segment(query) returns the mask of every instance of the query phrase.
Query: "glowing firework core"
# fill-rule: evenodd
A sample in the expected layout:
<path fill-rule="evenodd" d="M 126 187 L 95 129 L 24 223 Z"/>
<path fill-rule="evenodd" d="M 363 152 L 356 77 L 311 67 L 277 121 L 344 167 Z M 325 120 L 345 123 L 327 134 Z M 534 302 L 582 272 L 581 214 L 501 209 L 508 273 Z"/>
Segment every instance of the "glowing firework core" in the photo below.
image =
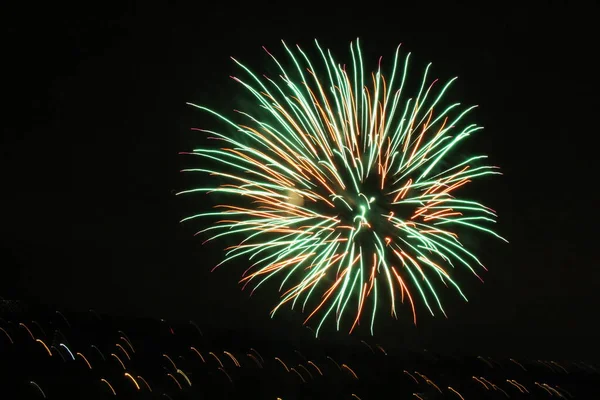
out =
<path fill-rule="evenodd" d="M 301 196 L 297 193 L 293 191 L 287 191 L 288 199 L 288 203 L 295 206 L 299 206 L 300 207 L 304 205 L 304 200 L 302 196 Z"/>

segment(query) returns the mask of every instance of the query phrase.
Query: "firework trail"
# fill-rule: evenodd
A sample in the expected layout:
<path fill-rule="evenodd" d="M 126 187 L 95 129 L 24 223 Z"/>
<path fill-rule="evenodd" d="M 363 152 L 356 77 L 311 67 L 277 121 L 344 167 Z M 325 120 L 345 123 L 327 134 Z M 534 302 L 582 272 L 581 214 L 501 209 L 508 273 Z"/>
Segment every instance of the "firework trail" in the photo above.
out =
<path fill-rule="evenodd" d="M 407 96 L 409 54 L 400 62 L 400 46 L 396 51 L 389 81 L 381 74 L 381 58 L 377 72 L 365 74 L 359 41 L 350 45 L 352 63 L 350 67 L 338 63 L 316 43 L 323 64 L 319 73 L 305 51 L 282 44 L 292 60 L 288 69 L 267 51 L 280 72 L 278 78 L 260 77 L 234 59 L 249 76 L 249 81 L 233 78 L 252 94 L 257 102 L 254 110 L 236 111 L 246 122 L 238 123 L 206 107 L 191 105 L 214 115 L 228 127 L 222 132 L 199 130 L 220 141 L 220 148 L 203 148 L 184 153 L 202 157 L 204 167 L 210 160 L 217 167 L 185 169 L 219 177 L 223 184 L 187 190 L 179 193 L 213 192 L 229 195 L 230 202 L 216 206 L 213 211 L 190 216 L 182 221 L 211 216 L 221 219 L 202 231 L 214 233 L 209 240 L 228 235 L 239 235 L 241 242 L 227 250 L 223 263 L 242 258 L 251 264 L 242 276 L 243 287 L 252 282 L 255 289 L 271 278 L 279 277 L 281 298 L 272 314 L 285 304 L 301 305 L 303 313 L 308 306 L 306 322 L 316 315 L 320 317 L 316 334 L 329 317 L 334 317 L 338 331 L 344 319 L 353 331 L 363 317 L 369 320 L 371 334 L 378 308 L 385 307 L 396 318 L 398 304 L 406 301 L 410 306 L 416 324 L 416 301 L 420 300 L 433 316 L 435 307 L 445 314 L 437 291 L 440 285 L 452 286 L 467 300 L 453 276 L 454 267 L 465 267 L 477 276 L 476 268 L 484 268 L 479 259 L 459 242 L 458 231 L 466 228 L 486 232 L 504 240 L 486 226 L 495 222 L 495 211 L 477 202 L 457 197 L 458 190 L 476 178 L 499 173 L 496 167 L 484 165 L 485 156 L 474 156 L 453 164 L 450 156 L 456 147 L 481 127 L 463 122 L 464 118 L 474 107 L 463 109 L 458 103 L 443 107 L 445 93 L 456 78 L 434 91 L 436 80 L 428 84 L 429 63 L 413 96 Z"/>

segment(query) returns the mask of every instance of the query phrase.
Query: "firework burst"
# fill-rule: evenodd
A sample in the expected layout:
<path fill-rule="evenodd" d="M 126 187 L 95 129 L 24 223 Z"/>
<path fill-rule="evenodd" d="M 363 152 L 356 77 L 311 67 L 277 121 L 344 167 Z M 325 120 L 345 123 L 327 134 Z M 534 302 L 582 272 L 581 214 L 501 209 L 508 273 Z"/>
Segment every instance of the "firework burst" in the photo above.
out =
<path fill-rule="evenodd" d="M 217 206 L 215 210 L 187 217 L 184 221 L 202 217 L 216 216 L 222 219 L 200 232 L 212 232 L 211 240 L 226 235 L 239 235 L 240 243 L 227 249 L 222 264 L 241 257 L 250 264 L 240 281 L 256 288 L 271 278 L 279 278 L 281 297 L 272 314 L 285 304 L 300 305 L 308 320 L 319 315 L 317 333 L 328 317 L 333 317 L 339 330 L 344 319 L 352 332 L 363 318 L 369 321 L 371 334 L 378 308 L 387 308 L 394 318 L 400 303 L 409 303 L 416 324 L 416 303 L 419 299 L 432 315 L 437 308 L 445 315 L 436 286 L 452 286 L 466 299 L 454 277 L 454 267 L 465 267 L 477 276 L 477 268 L 484 268 L 476 256 L 462 245 L 457 231 L 463 228 L 486 232 L 504 240 L 487 227 L 497 217 L 493 210 L 475 201 L 458 197 L 459 189 L 479 177 L 499 173 L 496 167 L 484 165 L 485 156 L 474 156 L 453 164 L 451 156 L 457 145 L 482 128 L 462 121 L 474 107 L 462 108 L 457 104 L 441 107 L 442 99 L 455 78 L 436 90 L 437 79 L 428 84 L 429 64 L 413 94 L 407 97 L 409 54 L 399 61 L 400 47 L 396 50 L 390 79 L 386 80 L 381 72 L 381 58 L 376 72 L 365 75 L 359 41 L 351 45 L 352 65 L 340 65 L 316 43 L 322 65 L 320 73 L 304 51 L 283 45 L 292 60 L 288 69 L 267 51 L 280 72 L 278 78 L 260 77 L 233 59 L 249 75 L 249 81 L 233 78 L 252 94 L 257 103 L 254 110 L 237 111 L 246 122 L 240 123 L 202 106 L 192 105 L 217 117 L 229 127 L 223 132 L 201 130 L 222 143 L 221 148 L 201 148 L 189 153 L 212 161 L 218 167 L 183 170 L 214 175 L 227 182 L 217 186 L 187 190 L 180 193 L 213 192 L 227 194 L 232 201 Z"/>

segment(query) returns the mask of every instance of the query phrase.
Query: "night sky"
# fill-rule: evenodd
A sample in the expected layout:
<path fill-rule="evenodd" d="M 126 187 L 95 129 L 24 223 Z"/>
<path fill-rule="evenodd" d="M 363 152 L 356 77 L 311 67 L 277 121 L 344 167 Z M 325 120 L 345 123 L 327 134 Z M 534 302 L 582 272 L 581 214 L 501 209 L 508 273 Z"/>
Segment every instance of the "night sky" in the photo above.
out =
<path fill-rule="evenodd" d="M 203 246 L 193 234 L 202 224 L 181 225 L 178 221 L 211 200 L 175 198 L 174 193 L 198 182 L 178 172 L 190 161 L 177 154 L 203 143 L 201 134 L 190 131 L 190 127 L 215 128 L 214 120 L 184 104 L 188 102 L 205 104 L 223 112 L 239 106 L 246 95 L 228 76 L 240 73 L 228 56 L 234 56 L 260 72 L 269 61 L 261 46 L 284 58 L 279 39 L 311 51 L 315 37 L 340 60 L 350 61 L 348 43 L 360 36 L 366 61 L 373 67 L 380 55 L 389 62 L 398 43 L 413 54 L 413 72 L 418 79 L 427 62 L 433 62 L 432 78 L 460 78 L 448 96 L 453 100 L 481 106 L 472 119 L 486 129 L 470 142 L 468 150 L 489 155 L 492 164 L 501 165 L 504 176 L 474 184 L 471 193 L 499 212 L 497 231 L 511 242 L 507 245 L 486 236 L 472 240 L 477 253 L 489 269 L 482 283 L 465 273 L 463 279 L 464 290 L 471 302 L 465 304 L 451 289 L 443 293 L 449 320 L 421 313 L 418 327 L 413 327 L 408 311 L 396 322 L 382 314 L 376 338 L 389 346 L 424 347 L 450 352 L 559 357 L 598 356 L 599 267 L 596 249 L 599 199 L 596 178 L 597 96 L 594 91 L 596 43 L 592 41 L 595 10 L 556 7 L 456 9 L 415 9 L 377 4 L 377 8 L 349 5 L 328 11 L 298 2 L 241 9 L 225 3 L 220 9 L 141 5 L 135 8 L 83 9 L 10 10 L 4 13 L 7 44 L 3 48 L 4 137 L 2 147 L 3 218 L 0 296 L 22 298 L 74 310 L 94 309 L 109 314 L 197 320 L 200 325 L 275 338 L 307 336 L 300 313 L 283 311 L 272 321 L 267 317 L 277 293 L 267 290 L 250 298 L 238 288 L 237 280 L 244 268 L 235 265 L 208 272 L 223 254 L 219 244 Z M 325 330 L 325 340 L 343 341 L 346 336 Z"/>

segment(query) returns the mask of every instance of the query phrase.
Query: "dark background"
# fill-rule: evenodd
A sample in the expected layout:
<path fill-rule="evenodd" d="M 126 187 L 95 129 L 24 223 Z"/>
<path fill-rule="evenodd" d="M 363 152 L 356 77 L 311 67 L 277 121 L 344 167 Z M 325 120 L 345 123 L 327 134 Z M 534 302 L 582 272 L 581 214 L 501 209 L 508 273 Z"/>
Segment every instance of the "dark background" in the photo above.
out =
<path fill-rule="evenodd" d="M 0 295 L 76 310 L 93 308 L 103 313 L 195 320 L 233 335 L 250 333 L 275 338 L 309 337 L 299 314 L 285 310 L 271 322 L 272 293 L 257 293 L 252 299 L 236 285 L 242 269 L 231 266 L 208 273 L 222 254 L 219 244 L 201 246 L 202 239 L 192 237 L 199 224 L 181 225 L 177 221 L 200 207 L 173 195 L 194 183 L 177 172 L 188 162 L 176 153 L 190 149 L 202 139 L 188 128 L 210 128 L 214 121 L 184 104 L 189 101 L 227 111 L 240 103 L 240 87 L 227 76 L 240 73 L 228 56 L 233 56 L 258 70 L 269 60 L 261 49 L 262 44 L 284 59 L 280 38 L 311 51 L 315 37 L 341 60 L 349 60 L 348 43 L 360 36 L 366 60 L 372 68 L 380 55 L 389 61 L 398 43 L 412 53 L 415 77 L 430 60 L 434 63 L 432 76 L 446 80 L 458 74 L 460 79 L 448 96 L 465 104 L 480 104 L 475 121 L 486 128 L 470 145 L 475 152 L 489 154 L 492 163 L 501 166 L 505 175 L 477 186 L 477 196 L 499 212 L 498 232 L 510 240 L 509 246 L 483 236 L 475 249 L 490 271 L 484 275 L 484 286 L 468 276 L 463 285 L 470 302 L 466 304 L 450 291 L 443 296 L 450 319 L 421 314 L 418 328 L 411 325 L 408 313 L 397 322 L 382 315 L 376 338 L 388 346 L 427 347 L 446 352 L 544 357 L 598 357 L 598 284 L 600 277 L 595 249 L 598 199 L 595 151 L 597 136 L 595 76 L 594 8 L 540 4 L 510 8 L 488 4 L 478 9 L 458 7 L 416 9 L 397 4 L 344 4 L 330 10 L 298 2 L 240 8 L 230 3 L 185 8 L 164 4 L 111 8 L 18 8 L 3 11 L 4 45 L 2 169 L 3 205 Z M 324 340 L 345 341 L 346 336 L 325 330 Z"/>

